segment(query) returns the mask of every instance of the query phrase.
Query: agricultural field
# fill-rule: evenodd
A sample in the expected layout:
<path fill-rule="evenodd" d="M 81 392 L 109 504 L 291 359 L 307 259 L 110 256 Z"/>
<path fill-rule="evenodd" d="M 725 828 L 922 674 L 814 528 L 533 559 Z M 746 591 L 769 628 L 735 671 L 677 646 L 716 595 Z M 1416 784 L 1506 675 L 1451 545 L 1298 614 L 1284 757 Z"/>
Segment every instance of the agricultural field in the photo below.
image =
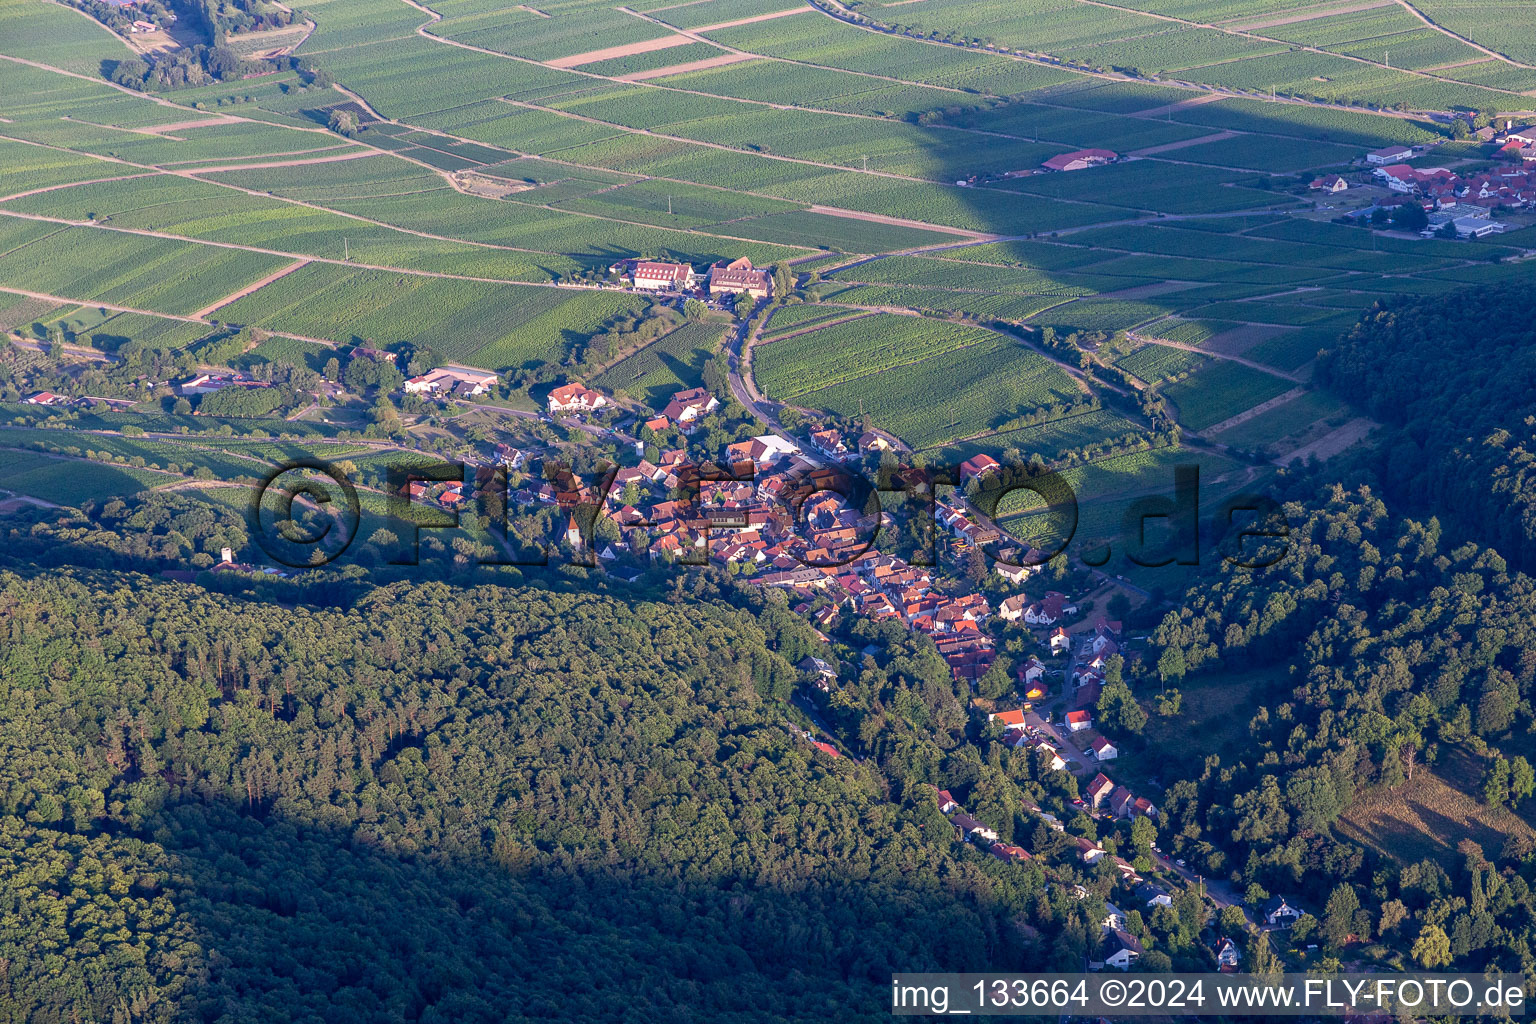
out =
<path fill-rule="evenodd" d="M 1286 392 L 1295 386 L 1294 382 L 1227 360 L 1214 360 L 1204 366 L 1196 369 L 1186 378 L 1164 387 L 1163 394 L 1178 407 L 1180 423 L 1188 429 L 1198 431 L 1222 422 L 1245 410 Z"/>
<path fill-rule="evenodd" d="M 400 341 L 429 345 L 450 359 L 495 369 L 530 367 L 559 361 L 573 344 L 582 343 L 612 317 L 644 307 L 645 299 L 621 293 L 577 292 L 351 269 L 329 264 L 311 264 L 277 280 L 220 311 L 229 322 L 341 343 L 393 344 Z"/>
<path fill-rule="evenodd" d="M 654 408 L 663 407 L 669 396 L 676 391 L 701 386 L 704 363 L 719 352 L 726 326 L 717 322 L 702 321 L 685 324 L 637 352 L 612 365 L 589 383 L 600 389 L 628 395 Z"/>
<path fill-rule="evenodd" d="M 26 495 L 61 505 L 78 505 L 86 500 L 131 494 L 162 484 L 174 482 L 177 478 L 163 473 L 81 459 L 63 460 L 46 456 L 6 452 L 0 460 L 0 490 Z"/>
<path fill-rule="evenodd" d="M 1063 406 L 1085 398 L 1080 388 L 1055 365 L 1000 334 L 932 320 L 883 314 L 839 323 L 760 347 L 754 351 L 754 375 L 765 395 L 797 406 L 826 410 L 849 417 L 864 414 L 914 447 L 928 447 L 1013 426 L 1011 421 L 1037 410 Z"/>
<path fill-rule="evenodd" d="M 919 31 L 927 40 L 865 31 L 781 0 L 649 3 L 627 10 L 580 0 L 540 6 L 445 0 L 428 14 L 377 0 L 318 0 L 308 11 L 318 26 L 299 51 L 347 92 L 294 72 L 139 97 L 91 80 L 121 43 L 77 14 L 33 0 L 0 0 L 0 22 L 15 30 L 0 49 L 83 77 L 6 62 L 0 152 L 9 171 L 0 218 L 0 323 L 37 338 L 59 325 L 73 341 L 113 352 L 130 340 L 169 350 L 190 348 L 219 320 L 274 332 L 235 363 L 323 368 L 333 345 L 420 343 L 457 362 L 504 371 L 557 369 L 596 332 L 653 301 L 614 289 L 549 287 L 594 282 L 616 260 L 645 256 L 704 264 L 745 256 L 760 266 L 794 260 L 825 275 L 804 304 L 777 309 L 760 333 L 751 368 L 764 394 L 800 407 L 868 415 L 917 448 L 1084 451 L 1143 429 L 1120 415 L 1080 406 L 1092 393 L 1014 340 L 963 320 L 1074 332 L 1137 331 L 1212 353 L 1139 344 L 1117 366 L 1163 389 L 1188 428 L 1210 427 L 1279 392 L 1378 295 L 1430 293 L 1518 274 L 1518 264 L 1485 262 L 1517 253 L 1518 233 L 1478 244 L 1398 238 L 1297 216 L 1312 205 L 1295 177 L 1345 165 L 1386 142 L 1436 143 L 1446 130 L 1426 113 L 1386 117 L 1357 105 L 1386 101 L 1425 111 L 1508 98 L 1475 85 L 1521 86 L 1520 70 L 1495 57 L 1412 77 L 1400 69 L 1459 62 L 1469 49 L 1396 7 L 1280 18 L 1251 0 L 1155 0 L 1117 8 L 1042 0 L 930 0 L 866 10 Z M 724 329 L 691 323 L 595 374 L 601 385 L 650 401 L 695 381 Z M 1165 72 L 1186 86 L 1092 76 L 985 48 L 989 41 L 1100 68 Z M 1074 174 L 1029 174 L 1051 155 L 1093 145 L 1136 158 Z M 55 35 L 98 55 L 95 65 L 16 51 L 12 37 L 50 52 Z M 345 101 L 367 116 L 351 139 L 326 131 L 328 108 Z M 1354 107 L 1262 101 L 1270 91 L 1336 98 Z M 1254 92 L 1251 98 L 1200 93 L 1202 81 Z M 1072 414 L 1025 427 L 1020 418 L 1071 405 Z M 744 59 L 689 70 L 729 46 Z M 1226 354 L 1276 369 L 1275 376 L 1218 358 Z M 292 431 L 338 429 L 301 420 Z"/>

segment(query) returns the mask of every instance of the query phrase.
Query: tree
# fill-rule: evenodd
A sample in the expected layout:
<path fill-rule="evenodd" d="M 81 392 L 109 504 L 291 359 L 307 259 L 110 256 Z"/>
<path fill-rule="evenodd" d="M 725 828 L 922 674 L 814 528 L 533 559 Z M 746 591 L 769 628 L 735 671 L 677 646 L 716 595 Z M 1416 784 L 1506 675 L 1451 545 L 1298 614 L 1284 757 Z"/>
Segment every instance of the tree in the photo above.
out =
<path fill-rule="evenodd" d="M 746 292 L 738 293 L 733 305 L 733 312 L 738 319 L 745 320 L 751 316 L 756 306 L 756 300 Z"/>
<path fill-rule="evenodd" d="M 1382 904 L 1381 914 L 1378 925 L 1378 933 L 1384 938 L 1407 918 L 1408 914 L 1407 908 L 1401 900 L 1393 899 Z"/>
<path fill-rule="evenodd" d="M 1421 930 L 1411 949 L 1410 957 L 1424 969 L 1429 970 L 1449 965 L 1452 961 L 1450 940 L 1445 931 L 1438 925 L 1425 925 Z"/>
<path fill-rule="evenodd" d="M 686 318 L 692 321 L 701 320 L 707 311 L 705 303 L 695 298 L 689 298 L 684 301 L 683 306 L 683 311 Z"/>
<path fill-rule="evenodd" d="M 1536 790 L 1536 771 L 1525 757 L 1521 755 L 1514 758 L 1510 763 L 1510 797 L 1512 802 L 1516 804 L 1531 796 Z"/>
<path fill-rule="evenodd" d="M 1096 708 L 1101 724 L 1109 731 L 1139 734 L 1145 726 L 1147 717 L 1126 684 L 1122 682 L 1117 684 L 1106 684 L 1101 693 Z"/>
<path fill-rule="evenodd" d="M 790 295 L 793 290 L 796 277 L 792 268 L 786 262 L 773 264 L 771 271 L 773 282 L 773 295 L 776 300 L 781 301 Z"/>
<path fill-rule="evenodd" d="M 1414 201 L 1409 201 L 1398 206 L 1391 219 L 1392 226 L 1398 230 L 1409 232 L 1418 232 L 1428 225 L 1428 217 L 1420 204 Z"/>
<path fill-rule="evenodd" d="M 1340 883 L 1332 892 L 1325 906 L 1325 912 L 1321 932 L 1324 940 L 1328 947 L 1335 950 L 1342 948 L 1348 941 L 1354 927 L 1355 915 L 1360 908 L 1359 898 L 1353 887 L 1347 883 Z"/>
<path fill-rule="evenodd" d="M 1501 805 L 1508 801 L 1510 794 L 1510 763 L 1500 755 L 1495 755 L 1490 762 L 1483 776 L 1482 790 L 1485 803 L 1491 806 Z"/>
<path fill-rule="evenodd" d="M 359 126 L 356 114 L 350 110 L 342 108 L 333 109 L 328 120 L 328 126 L 330 130 L 347 137 L 351 137 L 357 133 Z"/>
<path fill-rule="evenodd" d="M 325 379 L 332 381 L 340 381 L 340 365 L 338 359 L 332 355 L 326 362 L 323 369 L 322 374 Z"/>
<path fill-rule="evenodd" d="M 1183 651 L 1177 647 L 1167 647 L 1158 659 L 1158 670 L 1161 680 L 1165 683 L 1182 679 L 1186 671 L 1186 662 Z"/>
<path fill-rule="evenodd" d="M 192 412 L 192 405 L 188 398 L 184 396 L 178 398 L 173 407 L 173 412 L 178 415 L 190 415 Z"/>

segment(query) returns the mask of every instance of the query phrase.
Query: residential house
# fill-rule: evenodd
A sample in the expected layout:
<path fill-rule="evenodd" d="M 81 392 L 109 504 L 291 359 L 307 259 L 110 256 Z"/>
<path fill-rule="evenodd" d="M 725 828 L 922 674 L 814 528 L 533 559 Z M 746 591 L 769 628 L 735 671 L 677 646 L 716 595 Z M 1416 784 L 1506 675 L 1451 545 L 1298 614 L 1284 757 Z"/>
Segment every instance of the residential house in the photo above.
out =
<path fill-rule="evenodd" d="M 1092 728 L 1092 715 L 1086 710 L 1068 711 L 1064 718 L 1069 732 L 1077 732 Z"/>
<path fill-rule="evenodd" d="M 1102 762 L 1114 759 L 1118 756 L 1118 749 L 1108 740 L 1101 736 L 1094 739 L 1090 745 L 1090 751 L 1097 760 Z M 1069 712 L 1068 717 L 1074 714 L 1088 714 L 1085 712 Z"/>
<path fill-rule="evenodd" d="M 1536 146 L 1536 124 L 1516 128 L 1512 127 L 1504 133 L 1504 140 L 1517 141 L 1525 145 Z"/>
<path fill-rule="evenodd" d="M 577 381 L 556 388 L 549 393 L 547 400 L 548 410 L 553 415 L 564 413 L 589 411 L 604 407 L 609 403 L 607 397 L 599 392 L 588 389 Z"/>
<path fill-rule="evenodd" d="M 1114 782 L 1102 773 L 1098 773 L 1085 790 L 1085 796 L 1090 806 L 1094 808 L 1101 806 L 1115 788 Z"/>
<path fill-rule="evenodd" d="M 1347 190 L 1349 186 L 1347 181 L 1339 175 L 1333 174 L 1314 179 L 1310 184 L 1309 189 L 1316 191 L 1322 191 L 1331 194 Z"/>
<path fill-rule="evenodd" d="M 1025 685 L 1033 684 L 1042 678 L 1044 673 L 1044 664 L 1035 656 L 1031 655 L 1021 666 L 1018 672 L 1018 679 Z"/>
<path fill-rule="evenodd" d="M 883 436 L 873 431 L 867 431 L 858 438 L 857 447 L 860 453 L 881 452 L 892 449 L 892 444 Z"/>
<path fill-rule="evenodd" d="M 1107 803 L 1108 810 L 1116 817 L 1129 817 L 1129 811 L 1134 799 L 1133 794 L 1125 786 L 1116 785 L 1110 794 Z"/>
<path fill-rule="evenodd" d="M 1122 929 L 1117 929 L 1106 934 L 1102 948 L 1103 964 L 1107 967 L 1123 971 L 1127 970 L 1146 952 L 1138 939 Z"/>
<path fill-rule="evenodd" d="M 67 404 L 69 400 L 68 396 L 47 391 L 43 391 L 32 395 L 24 400 L 25 404 L 44 406 Z"/>
<path fill-rule="evenodd" d="M 1015 622 L 1023 618 L 1027 610 L 1032 603 L 1026 595 L 1016 595 L 1005 599 L 999 604 L 996 614 L 1002 620 L 1008 622 Z"/>
<path fill-rule="evenodd" d="M 1025 744 L 1045 757 L 1049 766 L 1052 770 L 1064 770 L 1067 766 L 1067 761 L 1061 757 L 1056 747 L 1038 737 L 1026 739 Z"/>
<path fill-rule="evenodd" d="M 1006 581 L 1017 584 L 1021 583 L 1041 571 L 1041 565 L 1018 565 L 1008 564 L 1000 558 L 994 564 L 994 571 Z"/>
<path fill-rule="evenodd" d="M 795 663 L 795 667 L 816 677 L 815 682 L 816 688 L 825 692 L 830 692 L 832 688 L 837 682 L 837 670 L 823 660 L 812 655 L 808 654 Z"/>
<path fill-rule="evenodd" d="M 999 837 L 995 831 L 969 815 L 962 813 L 956 813 L 950 818 L 951 822 L 956 828 L 962 840 L 969 840 L 978 836 L 990 842 L 996 842 Z"/>
<path fill-rule="evenodd" d="M 1066 654 L 1070 649 L 1071 643 L 1070 636 L 1064 628 L 1058 627 L 1050 636 L 1049 641 L 1050 649 L 1053 655 Z"/>
<path fill-rule="evenodd" d="M 974 478 L 983 477 L 1000 469 L 1001 465 L 993 458 L 985 454 L 981 453 L 963 462 L 959 468 L 959 481 L 962 486 Z"/>
<path fill-rule="evenodd" d="M 758 300 L 768 298 L 772 290 L 772 279 L 766 271 L 754 268 L 750 260 L 744 257 L 733 261 L 715 263 L 709 271 L 708 286 L 711 295 L 745 293 Z"/>
<path fill-rule="evenodd" d="M 1005 728 L 1022 728 L 1024 725 L 1026 712 L 1020 709 L 988 714 L 989 722 L 997 722 Z"/>
<path fill-rule="evenodd" d="M 1231 938 L 1223 936 L 1215 944 L 1213 951 L 1219 970 L 1225 973 L 1235 972 L 1239 967 L 1241 960 L 1241 951 L 1237 945 Z"/>
<path fill-rule="evenodd" d="M 814 446 L 828 456 L 839 457 L 848 453 L 840 432 L 835 429 L 814 431 L 809 435 Z"/>
<path fill-rule="evenodd" d="M 661 414 L 678 425 L 688 424 L 700 419 L 719 408 L 719 400 L 704 388 L 698 387 L 675 393 Z"/>
<path fill-rule="evenodd" d="M 998 842 L 990 847 L 988 852 L 997 859 L 1011 863 L 1023 863 L 1032 859 L 1031 855 L 1020 846 Z"/>
<path fill-rule="evenodd" d="M 1079 858 L 1086 864 L 1094 864 L 1107 852 L 1095 843 L 1084 838 L 1077 838 L 1075 843 Z"/>
<path fill-rule="evenodd" d="M 953 798 L 951 794 L 948 790 L 936 790 L 939 811 L 947 816 L 960 810 L 960 806 Z"/>
<path fill-rule="evenodd" d="M 1136 897 L 1145 906 L 1150 907 L 1159 906 L 1170 907 L 1174 904 L 1171 895 L 1161 887 L 1147 882 L 1142 882 L 1133 890 Z"/>
<path fill-rule="evenodd" d="M 1042 165 L 1046 170 L 1059 172 L 1079 170 L 1114 162 L 1119 157 L 1115 152 L 1105 149 L 1090 148 L 1058 155 L 1047 160 Z"/>
<path fill-rule="evenodd" d="M 1276 927 L 1287 928 L 1303 915 L 1303 911 L 1293 906 L 1282 896 L 1276 896 L 1267 901 L 1262 908 L 1263 917 L 1267 924 Z"/>

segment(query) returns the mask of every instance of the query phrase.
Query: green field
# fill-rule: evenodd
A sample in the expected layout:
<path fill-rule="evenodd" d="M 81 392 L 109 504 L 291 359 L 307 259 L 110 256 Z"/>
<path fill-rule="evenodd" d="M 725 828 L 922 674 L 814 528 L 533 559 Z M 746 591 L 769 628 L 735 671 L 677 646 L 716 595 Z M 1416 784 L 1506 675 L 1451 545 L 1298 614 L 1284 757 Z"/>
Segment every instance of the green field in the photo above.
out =
<path fill-rule="evenodd" d="M 640 351 L 614 364 L 593 380 L 591 385 L 603 390 L 630 395 L 655 409 L 662 408 L 671 394 L 679 390 L 701 386 L 703 364 L 719 351 L 725 328 L 719 322 L 697 322 L 683 325 Z"/>

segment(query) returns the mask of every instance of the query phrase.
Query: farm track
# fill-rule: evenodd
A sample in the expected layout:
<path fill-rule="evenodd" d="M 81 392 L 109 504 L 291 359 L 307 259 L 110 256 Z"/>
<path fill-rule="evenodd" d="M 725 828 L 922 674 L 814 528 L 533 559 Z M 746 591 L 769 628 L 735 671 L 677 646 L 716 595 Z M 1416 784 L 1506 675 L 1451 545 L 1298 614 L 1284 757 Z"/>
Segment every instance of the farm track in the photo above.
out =
<path fill-rule="evenodd" d="M 1189 27 L 1212 30 L 1241 38 L 1285 46 L 1295 51 L 1312 53 L 1360 63 L 1385 70 L 1464 86 L 1468 83 L 1415 70 L 1397 67 L 1349 54 L 1296 43 L 1243 30 L 1226 28 L 1216 24 L 1189 20 L 1110 3 L 1105 0 L 1074 0 L 1080 4 L 1140 15 Z M 1518 67 L 1531 68 L 1473 44 L 1466 40 L 1460 40 Z M 1432 28 L 1454 38 L 1459 38 L 1441 28 L 1419 14 L 1419 19 Z M 1521 96 L 1517 91 L 1481 86 L 1492 91 Z"/>
<path fill-rule="evenodd" d="M 1307 383 L 1304 379 L 1295 375 L 1243 357 L 1211 351 L 1198 346 L 1180 342 L 1143 336 L 1132 330 L 1127 332 L 1131 338 L 1147 343 L 1198 354 L 1212 359 L 1232 362 L 1266 374 L 1284 379 L 1298 385 L 1303 385 Z"/>
<path fill-rule="evenodd" d="M 784 341 L 820 330 L 866 318 L 876 315 L 873 311 L 861 311 L 853 315 L 835 318 L 815 323 L 811 325 L 768 337 L 758 336 L 754 347 L 766 346 L 780 341 Z"/>
<path fill-rule="evenodd" d="M 1256 22 L 1246 18 L 1230 19 L 1216 23 L 1224 29 L 1228 28 L 1240 31 L 1255 31 L 1298 23 L 1392 6 L 1398 0 L 1368 0 L 1366 2 L 1338 7 L 1325 6 L 1297 11 L 1284 15 L 1268 18 L 1262 18 Z"/>
<path fill-rule="evenodd" d="M 309 264 L 310 259 L 299 259 L 288 265 L 226 296 L 195 312 L 193 316 L 201 319 L 224 307 Z"/>
<path fill-rule="evenodd" d="M 1316 456 L 1321 460 L 1325 460 L 1343 451 L 1366 437 L 1378 424 L 1369 419 L 1361 417 L 1352 420 L 1316 440 L 1274 460 L 1275 464 L 1284 466 Z"/>
<path fill-rule="evenodd" d="M 1224 430 L 1237 426 L 1294 400 L 1300 397 L 1310 389 L 1306 386 L 1298 386 L 1283 393 L 1197 432 L 1202 436 L 1219 433 Z"/>
<path fill-rule="evenodd" d="M 1438 32 L 1457 40 L 1470 47 L 1489 56 L 1518 67 L 1530 70 L 1536 70 L 1536 66 L 1517 61 L 1440 25 L 1406 0 L 1395 0 L 1399 5 L 1424 24 Z"/>

